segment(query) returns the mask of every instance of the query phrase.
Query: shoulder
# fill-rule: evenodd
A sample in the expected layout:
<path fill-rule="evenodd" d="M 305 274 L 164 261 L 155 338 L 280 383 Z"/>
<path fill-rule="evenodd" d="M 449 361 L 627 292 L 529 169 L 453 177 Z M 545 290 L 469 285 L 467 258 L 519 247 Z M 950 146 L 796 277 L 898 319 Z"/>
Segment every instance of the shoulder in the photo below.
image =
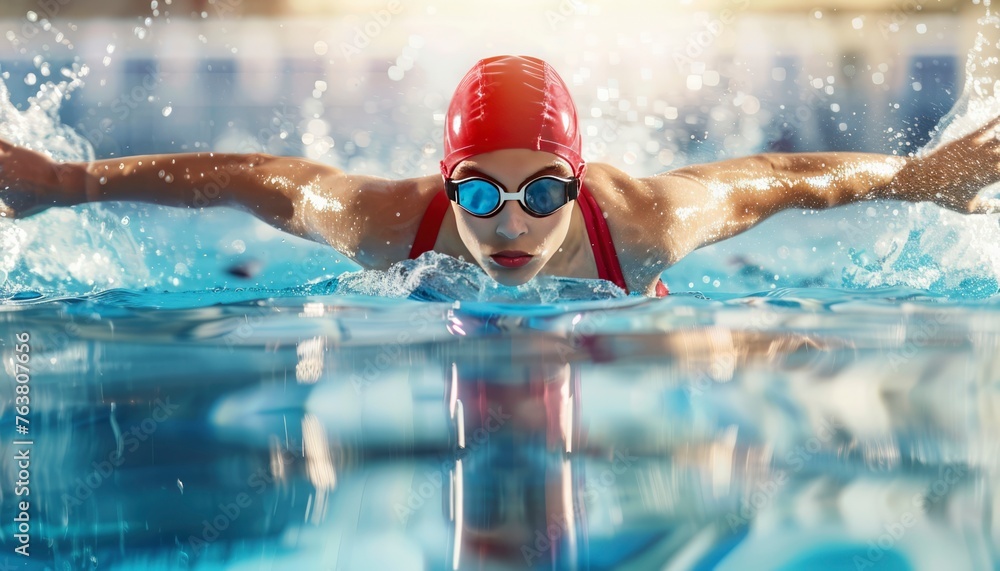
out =
<path fill-rule="evenodd" d="M 363 186 L 358 195 L 358 217 L 364 228 L 363 238 L 360 244 L 360 253 L 369 267 L 384 269 L 399 261 L 407 259 L 424 215 L 435 195 L 444 190 L 440 175 L 382 182 Z"/>
<path fill-rule="evenodd" d="M 646 216 L 652 214 L 666 216 L 683 201 L 679 200 L 694 186 L 693 181 L 683 176 L 679 170 L 645 178 L 634 177 L 615 167 L 604 163 L 589 163 L 585 184 L 602 208 L 607 209 L 609 213 Z"/>
<path fill-rule="evenodd" d="M 440 176 L 432 176 L 395 180 L 363 175 L 344 175 L 347 187 L 355 189 L 353 204 L 356 215 L 365 220 L 378 225 L 386 223 L 392 226 L 411 223 L 419 223 L 422 214 L 433 198 L 443 188 Z"/>
<path fill-rule="evenodd" d="M 441 176 L 432 176 L 395 180 L 372 176 L 340 173 L 322 187 L 332 189 L 316 200 L 325 202 L 326 215 L 323 225 L 323 234 L 328 243 L 364 267 L 384 269 L 394 263 L 407 258 L 421 220 L 434 195 L 442 190 Z"/>
<path fill-rule="evenodd" d="M 624 273 L 631 289 L 633 284 L 643 291 L 665 269 L 677 261 L 669 241 L 669 230 L 676 218 L 676 205 L 670 194 L 675 181 L 659 177 L 651 178 L 636 178 L 613 166 L 600 163 L 590 163 L 585 184 L 602 210 Z"/>

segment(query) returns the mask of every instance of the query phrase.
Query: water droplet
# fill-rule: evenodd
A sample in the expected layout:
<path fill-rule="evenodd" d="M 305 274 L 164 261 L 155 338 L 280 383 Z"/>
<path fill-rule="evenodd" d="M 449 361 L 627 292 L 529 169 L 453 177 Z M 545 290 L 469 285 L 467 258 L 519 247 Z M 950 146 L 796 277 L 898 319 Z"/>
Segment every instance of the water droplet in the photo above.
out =
<path fill-rule="evenodd" d="M 126 226 L 129 224 L 130 220 L 128 216 L 124 216 L 121 220 L 121 224 L 125 226 Z"/>
<path fill-rule="evenodd" d="M 134 29 L 134 33 L 137 38 L 141 40 L 145 38 L 147 31 L 145 28 L 139 27 L 135 27 Z"/>
<path fill-rule="evenodd" d="M 28 11 L 26 14 L 26 18 L 31 22 L 37 22 L 38 18 L 38 16 L 36 12 L 32 11 Z"/>
<path fill-rule="evenodd" d="M 173 175 L 168 173 L 164 178 L 165 182 L 169 183 L 173 182 L 174 178 Z"/>
<path fill-rule="evenodd" d="M 100 176 L 99 183 L 102 185 L 106 184 L 108 180 L 107 177 L 103 176 L 101 178 Z"/>
<path fill-rule="evenodd" d="M 172 106 L 168 105 L 168 106 L 164 107 L 162 111 L 162 113 L 164 117 L 168 117 L 171 115 L 172 111 Z"/>
<path fill-rule="evenodd" d="M 34 73 L 28 73 L 25 77 L 24 82 L 28 85 L 35 85 L 37 81 L 37 78 Z"/>

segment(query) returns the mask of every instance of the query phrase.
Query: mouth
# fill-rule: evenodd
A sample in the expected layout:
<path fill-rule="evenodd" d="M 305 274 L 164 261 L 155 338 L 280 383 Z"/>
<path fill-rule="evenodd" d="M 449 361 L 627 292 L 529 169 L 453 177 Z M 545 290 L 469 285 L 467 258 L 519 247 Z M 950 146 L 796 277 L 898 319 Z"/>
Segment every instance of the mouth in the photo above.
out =
<path fill-rule="evenodd" d="M 518 268 L 524 266 L 532 260 L 534 256 L 522 251 L 513 251 L 505 250 L 491 255 L 490 258 L 497 264 L 503 267 L 510 268 Z"/>

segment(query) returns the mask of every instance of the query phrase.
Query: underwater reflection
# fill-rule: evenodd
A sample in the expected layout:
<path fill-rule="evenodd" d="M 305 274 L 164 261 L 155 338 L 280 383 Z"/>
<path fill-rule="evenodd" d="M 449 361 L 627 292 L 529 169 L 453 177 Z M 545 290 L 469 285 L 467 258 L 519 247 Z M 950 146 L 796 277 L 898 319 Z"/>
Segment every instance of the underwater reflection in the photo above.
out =
<path fill-rule="evenodd" d="M 930 343 L 918 343 L 920 327 L 884 325 L 894 335 L 844 334 L 830 323 L 808 332 L 734 329 L 717 324 L 631 334 L 578 334 L 553 322 L 510 315 L 477 314 L 434 305 L 426 331 L 411 330 L 406 342 L 394 342 L 386 323 L 412 324 L 409 314 L 393 317 L 373 308 L 337 308 L 311 302 L 295 309 L 273 308 L 253 320 L 232 318 L 247 308 L 220 307 L 153 317 L 135 313 L 80 322 L 70 333 L 62 310 L 33 318 L 32 563 L 67 568 L 220 568 L 263 562 L 277 568 L 390 569 L 838 569 L 984 569 L 997 561 L 995 531 L 996 428 L 995 362 L 982 357 L 1000 345 L 996 331 L 960 332 L 977 322 L 960 322 Z M 16 477 L 15 446 L 0 441 L 5 483 Z M 26 326 L 10 311 L 0 323 L 0 338 L 7 339 Z M 3 520 L 12 521 L 16 509 L 8 494 L 0 504 Z M 4 403 L 0 418 L 6 427 L 14 412 Z M 154 326 L 160 317 L 174 333 Z M 3 346 L 5 364 L 14 348 Z"/>
<path fill-rule="evenodd" d="M 746 530 L 724 528 L 724 514 L 737 508 L 741 487 L 730 483 L 735 477 L 750 482 L 770 478 L 769 453 L 763 446 L 736 445 L 736 427 L 728 427 L 712 439 L 687 446 L 677 452 L 650 457 L 627 436 L 616 442 L 588 438 L 589 421 L 601 418 L 582 414 L 587 382 L 583 372 L 600 362 L 614 363 L 632 356 L 657 357 L 666 370 L 689 372 L 710 369 L 720 382 L 730 380 L 736 367 L 755 360 L 771 363 L 797 352 L 831 346 L 806 335 L 747 333 L 708 328 L 649 336 L 582 337 L 575 339 L 550 335 L 465 340 L 459 358 L 452 363 L 449 402 L 458 454 L 449 472 L 448 515 L 455 536 L 451 568 L 542 568 L 565 569 L 613 568 L 643 562 L 656 569 L 674 558 L 699 533 L 710 545 L 733 544 Z M 659 380 L 670 383 L 669 373 Z"/>

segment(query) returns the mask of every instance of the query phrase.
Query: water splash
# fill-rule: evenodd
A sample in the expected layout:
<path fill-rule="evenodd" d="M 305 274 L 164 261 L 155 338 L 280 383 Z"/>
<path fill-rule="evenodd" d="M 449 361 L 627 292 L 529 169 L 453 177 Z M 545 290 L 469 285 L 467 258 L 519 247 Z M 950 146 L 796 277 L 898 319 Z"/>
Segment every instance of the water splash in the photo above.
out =
<path fill-rule="evenodd" d="M 52 209 L 29 219 L 0 224 L 0 248 L 4 249 L 0 261 L 0 278 L 5 272 L 9 278 L 0 285 L 0 292 L 7 295 L 21 291 L 59 291 L 65 293 L 88 293 L 112 288 L 142 284 L 151 277 L 144 260 L 144 248 L 132 233 L 118 223 L 119 215 L 100 206 L 92 206 L 84 210 Z"/>
<path fill-rule="evenodd" d="M 367 270 L 342 274 L 336 279 L 310 285 L 305 294 L 346 294 L 439 301 L 465 300 L 489 302 L 543 303 L 549 304 L 561 301 L 603 299 L 625 297 L 624 291 L 607 281 L 540 276 L 525 285 L 514 287 L 505 287 L 496 282 L 475 265 L 435 252 L 427 252 L 415 260 L 405 260 L 394 265 L 387 271 Z"/>
<path fill-rule="evenodd" d="M 846 286 L 862 288 L 891 287 L 911 287 L 960 298 L 986 298 L 997 294 L 1000 289 L 1000 245 L 1000 228 L 993 217 L 978 216 L 968 217 L 927 204 L 913 205 L 903 228 L 882 236 L 871 251 L 852 251 L 853 266 L 845 267 L 843 277 Z"/>
<path fill-rule="evenodd" d="M 852 251 L 852 264 L 844 269 L 843 280 L 846 286 L 866 288 L 890 286 L 913 287 L 957 297 L 981 298 L 997 295 L 1000 281 L 1000 229 L 995 216 L 965 216 L 927 204 L 907 205 L 901 224 L 879 235 L 871 251 Z M 935 129 L 931 141 L 916 154 L 921 156 L 974 131 L 1000 115 L 1000 16 L 991 12 L 987 3 L 987 14 L 978 20 L 977 36 L 966 60 L 966 79 L 960 98 Z M 1000 184 L 983 189 L 982 194 L 988 196 L 1000 193 Z"/>
<path fill-rule="evenodd" d="M 59 112 L 63 101 L 69 97 L 72 91 L 82 86 L 89 71 L 88 65 L 74 64 L 70 67 L 62 69 L 62 74 L 66 79 L 57 83 L 49 81 L 42 84 L 36 95 L 28 99 L 28 108 L 23 112 L 18 110 L 11 101 L 9 91 L 5 83 L 0 79 L 0 137 L 19 146 L 42 153 L 58 161 L 94 161 L 94 150 L 90 142 L 60 121 Z"/>
<path fill-rule="evenodd" d="M 100 205 L 89 205 L 79 210 L 51 209 L 27 219 L 0 221 L 0 293 L 6 297 L 23 291 L 53 291 L 82 293 L 139 283 L 149 278 L 142 246 L 120 223 L 121 216 Z M 75 64 L 62 70 L 65 81 L 42 83 L 24 111 L 18 110 L 11 100 L 7 85 L 0 79 L 0 138 L 46 155 L 58 162 L 94 161 L 95 152 L 89 141 L 61 122 L 59 115 L 61 105 L 74 90 L 82 86 L 89 70 L 86 65 Z"/>
<path fill-rule="evenodd" d="M 954 140 L 974 131 L 990 120 L 1000 116 L 1000 16 L 990 12 L 987 3 L 987 14 L 978 20 L 979 26 L 976 39 L 968 54 L 965 68 L 966 78 L 962 94 L 956 103 L 935 129 L 932 139 L 921 151 L 925 153 L 931 151 L 943 144 Z"/>

